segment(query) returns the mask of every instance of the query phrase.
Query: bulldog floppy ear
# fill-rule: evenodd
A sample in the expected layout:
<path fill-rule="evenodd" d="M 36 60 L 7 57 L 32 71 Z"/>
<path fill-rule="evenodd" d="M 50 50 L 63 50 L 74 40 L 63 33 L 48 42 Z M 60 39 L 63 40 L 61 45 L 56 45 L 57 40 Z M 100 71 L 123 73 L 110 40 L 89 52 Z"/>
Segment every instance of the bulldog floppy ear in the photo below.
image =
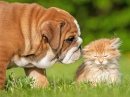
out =
<path fill-rule="evenodd" d="M 42 29 L 41 27 L 42 31 L 43 38 L 44 37 L 46 37 L 48 42 L 53 50 L 57 50 L 60 44 L 61 30 L 65 23 L 64 21 L 59 22 L 51 20 L 47 20 L 49 21 L 45 21 L 42 25 Z"/>

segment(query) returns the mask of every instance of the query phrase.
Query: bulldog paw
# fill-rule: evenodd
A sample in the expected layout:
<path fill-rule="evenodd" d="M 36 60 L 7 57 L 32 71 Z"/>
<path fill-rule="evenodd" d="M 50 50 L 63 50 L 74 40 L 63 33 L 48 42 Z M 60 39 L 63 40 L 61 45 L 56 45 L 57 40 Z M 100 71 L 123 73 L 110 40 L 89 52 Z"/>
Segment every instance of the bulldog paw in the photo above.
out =
<path fill-rule="evenodd" d="M 49 83 L 47 77 L 46 78 L 46 73 L 45 69 L 42 69 L 34 67 L 32 68 L 26 68 L 24 69 L 27 76 L 34 79 L 35 81 L 33 85 L 31 86 L 34 87 L 40 88 L 44 88 L 48 87 Z"/>
<path fill-rule="evenodd" d="M 47 88 L 49 85 L 48 79 L 44 76 L 42 76 L 40 77 L 36 79 L 35 78 L 35 82 L 33 86 L 37 88 Z"/>

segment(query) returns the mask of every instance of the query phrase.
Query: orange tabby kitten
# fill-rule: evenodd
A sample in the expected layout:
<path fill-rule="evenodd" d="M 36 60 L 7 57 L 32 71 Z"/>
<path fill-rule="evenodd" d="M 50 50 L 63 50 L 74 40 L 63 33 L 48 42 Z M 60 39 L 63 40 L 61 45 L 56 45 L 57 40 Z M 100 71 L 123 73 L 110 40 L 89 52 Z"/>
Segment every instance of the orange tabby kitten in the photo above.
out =
<path fill-rule="evenodd" d="M 84 47 L 83 52 L 84 62 L 78 69 L 76 73 L 76 80 L 78 83 L 83 82 L 91 82 L 91 84 L 95 86 L 98 83 L 104 82 L 109 84 L 114 83 L 119 83 L 121 81 L 120 76 L 120 72 L 118 70 L 118 61 L 120 54 L 118 48 L 120 45 L 121 44 L 119 40 L 120 40 L 119 38 L 116 38 L 112 39 L 100 39 L 92 42 L 86 46 Z"/>

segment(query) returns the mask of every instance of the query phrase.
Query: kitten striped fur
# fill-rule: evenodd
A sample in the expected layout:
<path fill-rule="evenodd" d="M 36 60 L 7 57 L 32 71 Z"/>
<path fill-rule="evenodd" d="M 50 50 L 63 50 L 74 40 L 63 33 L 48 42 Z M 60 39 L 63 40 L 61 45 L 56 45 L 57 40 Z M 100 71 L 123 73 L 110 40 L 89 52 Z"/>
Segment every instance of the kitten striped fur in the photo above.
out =
<path fill-rule="evenodd" d="M 121 81 L 121 75 L 118 69 L 118 62 L 120 55 L 119 47 L 121 43 L 119 38 L 110 39 L 102 38 L 103 39 L 96 40 L 92 42 L 83 48 L 83 54 L 84 62 L 83 64 L 79 66 L 78 70 L 77 70 L 75 79 L 78 83 L 85 82 L 91 82 L 91 84 L 95 86 L 97 83 L 101 83 L 103 82 L 111 84 L 112 83 L 120 83 Z"/>

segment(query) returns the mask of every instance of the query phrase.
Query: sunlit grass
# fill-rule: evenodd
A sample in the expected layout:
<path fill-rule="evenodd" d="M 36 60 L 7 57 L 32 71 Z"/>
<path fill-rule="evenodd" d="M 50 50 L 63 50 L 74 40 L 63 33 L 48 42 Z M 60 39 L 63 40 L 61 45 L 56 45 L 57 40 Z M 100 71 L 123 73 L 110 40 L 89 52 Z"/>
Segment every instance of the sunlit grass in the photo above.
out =
<path fill-rule="evenodd" d="M 72 64 L 68 65 L 56 64 L 50 68 L 47 69 L 47 74 L 50 84 L 48 88 L 44 89 L 43 88 L 37 89 L 36 88 L 32 89 L 29 85 L 32 81 L 29 80 L 25 77 L 24 70 L 20 68 L 18 68 L 7 70 L 7 79 L 8 77 L 12 71 L 15 73 L 15 80 L 16 80 L 18 85 L 15 86 L 14 83 L 11 87 L 7 86 L 6 89 L 6 90 L 0 92 L 0 97 L 129 97 L 130 95 L 130 64 L 129 55 L 123 55 L 120 60 L 120 70 L 122 74 L 122 83 L 118 85 L 109 85 L 103 84 L 99 86 L 95 87 L 91 87 L 89 84 L 85 84 L 77 85 L 73 80 L 77 67 L 82 63 L 83 59 L 81 59 L 78 61 Z M 23 85 L 21 85 L 19 87 L 19 83 Z M 6 80 L 9 81 L 9 80 L 10 79 Z"/>

